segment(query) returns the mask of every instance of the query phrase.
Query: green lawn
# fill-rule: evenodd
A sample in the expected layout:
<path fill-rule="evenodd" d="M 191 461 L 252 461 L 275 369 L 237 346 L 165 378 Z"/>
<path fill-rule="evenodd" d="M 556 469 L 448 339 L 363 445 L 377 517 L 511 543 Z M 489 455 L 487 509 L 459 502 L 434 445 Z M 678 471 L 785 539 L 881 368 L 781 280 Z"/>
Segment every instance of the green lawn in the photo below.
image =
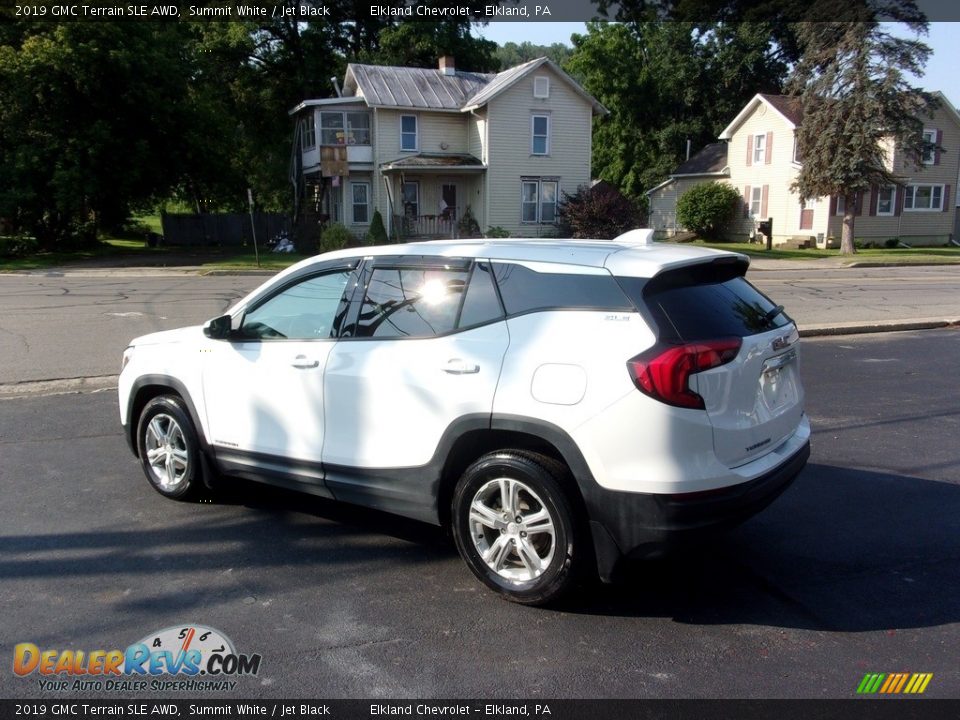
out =
<path fill-rule="evenodd" d="M 864 263 L 893 264 L 960 264 L 960 247 L 942 247 L 901 249 L 875 248 L 858 250 L 855 255 L 841 255 L 838 249 L 779 250 L 775 248 L 768 252 L 763 245 L 746 243 L 715 243 L 698 240 L 688 244 L 740 252 L 752 257 L 779 260 L 807 261 L 828 258 L 834 258 L 843 264 Z"/>

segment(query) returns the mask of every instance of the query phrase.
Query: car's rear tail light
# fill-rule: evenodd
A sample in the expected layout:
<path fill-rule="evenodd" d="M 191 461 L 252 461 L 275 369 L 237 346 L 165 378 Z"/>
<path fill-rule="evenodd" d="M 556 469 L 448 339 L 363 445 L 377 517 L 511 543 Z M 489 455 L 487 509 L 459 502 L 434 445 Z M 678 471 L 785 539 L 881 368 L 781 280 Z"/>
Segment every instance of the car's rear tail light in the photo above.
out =
<path fill-rule="evenodd" d="M 739 352 L 742 342 L 740 338 L 723 339 L 668 346 L 659 345 L 629 360 L 627 367 L 633 382 L 640 391 L 664 403 L 684 408 L 705 409 L 703 398 L 689 388 L 689 375 L 723 365 L 734 359 Z"/>

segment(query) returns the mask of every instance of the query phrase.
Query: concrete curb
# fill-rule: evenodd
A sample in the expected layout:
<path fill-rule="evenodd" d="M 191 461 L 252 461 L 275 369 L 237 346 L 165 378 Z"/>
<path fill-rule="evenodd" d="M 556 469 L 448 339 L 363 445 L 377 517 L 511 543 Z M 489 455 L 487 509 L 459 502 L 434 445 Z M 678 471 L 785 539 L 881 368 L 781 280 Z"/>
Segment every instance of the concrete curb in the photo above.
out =
<path fill-rule="evenodd" d="M 116 389 L 118 378 L 116 374 L 99 376 L 5 383 L 0 383 L 0 400 L 12 399 L 22 397 L 98 392 Z"/>
<path fill-rule="evenodd" d="M 960 326 L 960 318 L 945 318 L 941 319 L 932 319 L 872 321 L 826 324 L 810 324 L 800 327 L 799 332 L 801 337 L 835 336 L 931 329 Z"/>

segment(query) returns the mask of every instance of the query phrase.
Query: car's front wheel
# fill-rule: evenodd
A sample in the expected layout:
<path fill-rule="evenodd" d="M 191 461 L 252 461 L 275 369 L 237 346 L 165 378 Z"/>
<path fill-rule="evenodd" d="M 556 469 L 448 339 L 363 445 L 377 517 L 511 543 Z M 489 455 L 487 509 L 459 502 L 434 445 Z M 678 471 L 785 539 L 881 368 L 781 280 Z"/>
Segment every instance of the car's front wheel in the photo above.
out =
<path fill-rule="evenodd" d="M 148 401 L 141 414 L 138 425 L 138 452 L 145 475 L 156 491 L 169 498 L 184 499 L 194 494 L 202 487 L 200 449 L 197 434 L 183 400 L 175 395 L 163 395 Z"/>
<path fill-rule="evenodd" d="M 561 484 L 566 468 L 555 460 L 536 453 L 509 450 L 490 453 L 475 461 L 461 477 L 454 492 L 452 515 L 455 542 L 461 555 L 475 575 L 488 586 L 510 600 L 524 604 L 541 605 L 557 599 L 571 587 L 584 552 L 571 506 Z"/>

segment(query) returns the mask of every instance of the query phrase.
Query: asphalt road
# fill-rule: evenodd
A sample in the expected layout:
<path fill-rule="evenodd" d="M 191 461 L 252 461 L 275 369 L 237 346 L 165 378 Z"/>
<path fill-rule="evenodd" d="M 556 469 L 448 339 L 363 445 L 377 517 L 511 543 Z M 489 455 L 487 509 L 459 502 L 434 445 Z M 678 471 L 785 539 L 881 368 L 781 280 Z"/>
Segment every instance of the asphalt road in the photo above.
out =
<path fill-rule="evenodd" d="M 812 462 L 791 489 L 765 512 L 692 555 L 636 566 L 621 585 L 587 588 L 559 609 L 528 609 L 499 600 L 473 579 L 448 540 L 432 528 L 374 512 L 276 491 L 242 488 L 212 503 L 190 504 L 167 501 L 151 490 L 119 433 L 114 392 L 17 398 L 0 401 L 0 607 L 2 652 L 23 641 L 47 648 L 120 649 L 156 630 L 181 623 L 202 623 L 224 631 L 242 652 L 263 654 L 262 671 L 220 697 L 446 697 L 851 698 L 865 672 L 933 672 L 926 696 L 960 698 L 960 407 L 956 401 L 960 330 L 804 340 L 803 369 L 814 430 Z M 0 671 L 0 698 L 42 697 L 36 678 L 18 678 Z"/>
<path fill-rule="evenodd" d="M 267 278 L 252 276 L 202 276 L 178 273 L 159 275 L 130 270 L 81 271 L 27 275 L 0 274 L 0 384 L 117 374 L 122 350 L 137 335 L 202 322 L 223 312 L 228 306 Z M 822 269 L 751 271 L 748 278 L 787 308 L 800 326 L 837 322 L 932 318 L 960 318 L 960 266 L 947 267 Z"/>

